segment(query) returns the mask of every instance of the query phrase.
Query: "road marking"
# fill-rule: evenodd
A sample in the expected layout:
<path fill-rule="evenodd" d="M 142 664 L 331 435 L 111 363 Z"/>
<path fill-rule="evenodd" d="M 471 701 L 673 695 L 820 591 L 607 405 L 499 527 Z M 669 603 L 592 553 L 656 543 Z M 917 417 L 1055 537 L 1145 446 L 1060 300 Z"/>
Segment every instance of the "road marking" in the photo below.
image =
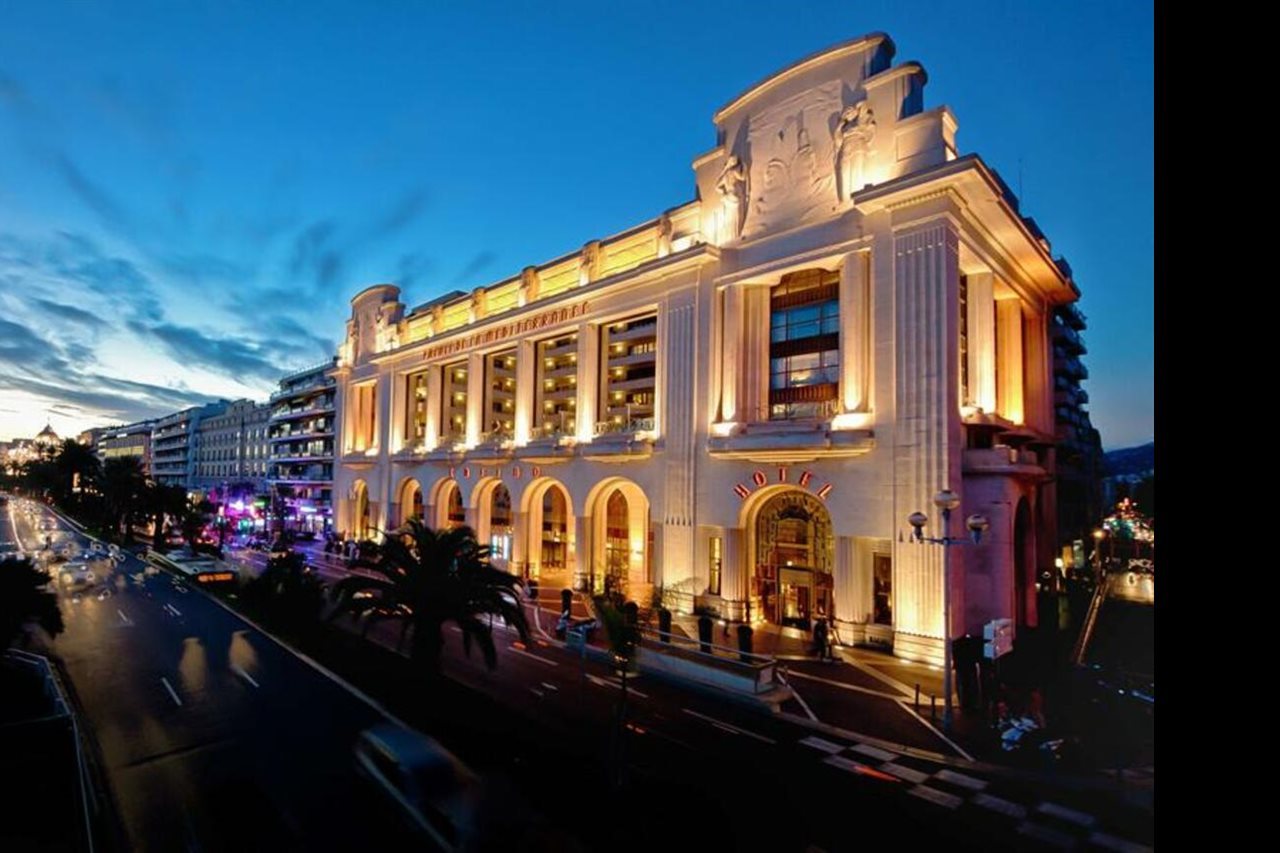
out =
<path fill-rule="evenodd" d="M 1075 839 L 1069 835 L 1055 829 L 1028 821 L 1024 821 L 1018 828 L 1019 834 L 1026 835 L 1062 849 L 1069 849 L 1075 846 Z"/>
<path fill-rule="evenodd" d="M 911 768 L 902 766 L 892 762 L 889 762 L 881 765 L 879 769 L 906 781 L 915 784 L 923 783 L 930 775 Z"/>
<path fill-rule="evenodd" d="M 163 606 L 166 611 L 170 613 L 176 617 L 181 617 L 182 615 L 180 611 L 170 603 L 167 603 Z"/>
<path fill-rule="evenodd" d="M 896 694 L 892 694 L 864 687 L 800 672 L 790 668 L 787 673 L 787 677 L 796 677 L 826 684 L 848 690 L 862 693 L 894 701 L 900 701 L 901 697 Z"/>
<path fill-rule="evenodd" d="M 1143 845 L 1125 840 L 1109 834 L 1100 832 L 1092 832 L 1088 839 L 1090 843 L 1122 853 L 1142 853 L 1151 849 Z"/>
<path fill-rule="evenodd" d="M 120 610 L 118 608 L 117 612 L 121 620 L 124 625 L 130 625 L 132 624 L 128 617 Z"/>
<path fill-rule="evenodd" d="M 545 682 L 541 682 L 541 686 L 551 691 L 558 691 L 558 687 L 553 684 L 543 681 Z"/>
<path fill-rule="evenodd" d="M 970 789 L 980 791 L 985 789 L 989 785 L 987 781 L 947 769 L 945 769 L 935 774 L 936 779 Z"/>
<path fill-rule="evenodd" d="M 1068 808 L 1052 802 L 1042 802 L 1036 810 L 1044 814 L 1050 815 L 1086 828 L 1092 827 L 1096 822 L 1096 818 L 1089 814 Z"/>
<path fill-rule="evenodd" d="M 846 771 L 868 776 L 884 781 L 896 783 L 902 781 L 895 777 L 842 756 L 831 755 L 824 759 L 823 763 L 834 766 Z"/>
<path fill-rule="evenodd" d="M 970 762 L 976 761 L 972 756 L 915 711 L 906 700 L 897 700 L 901 708 L 911 716 L 916 719 L 940 739 L 952 748 L 957 753 Z"/>
<path fill-rule="evenodd" d="M 534 687 L 529 687 L 530 691 L 539 698 L 543 698 L 545 695 L 545 693 Z"/>
<path fill-rule="evenodd" d="M 746 735 L 761 741 L 772 745 L 776 745 L 777 741 L 762 735 L 732 725 L 700 713 L 687 708 L 682 708 L 683 712 L 703 720 L 713 725 L 726 728 L 736 733 Z"/>
<path fill-rule="evenodd" d="M 909 790 L 911 794 L 949 809 L 955 810 L 964 802 L 961 797 L 923 785 L 916 785 Z"/>
<path fill-rule="evenodd" d="M 247 681 L 256 688 L 260 687 L 259 683 L 243 669 L 243 668 L 236 664 L 232 664 L 231 667 L 232 671 Z"/>
<path fill-rule="evenodd" d="M 981 793 L 974 796 L 971 800 L 974 804 L 1006 816 L 1019 820 L 1025 819 L 1026 813 L 1025 807 L 1020 804 L 985 793 Z"/>
<path fill-rule="evenodd" d="M 509 647 L 511 651 L 536 660 L 553 667 L 558 666 L 558 662 L 549 659 L 533 653 L 511 646 L 513 647 Z"/>
<path fill-rule="evenodd" d="M 852 750 L 867 756 L 883 761 L 890 761 L 897 757 L 896 754 L 869 744 L 859 743 L 851 747 Z"/>
<path fill-rule="evenodd" d="M 587 673 L 586 678 L 599 686 L 608 686 L 621 690 L 621 684 L 611 679 L 603 678 Z M 628 692 L 640 698 L 648 699 L 649 695 L 638 690 L 633 687 L 629 687 Z"/>
<path fill-rule="evenodd" d="M 183 703 L 171 685 L 165 677 L 161 677 L 161 680 L 176 705 L 181 707 Z"/>
<path fill-rule="evenodd" d="M 810 736 L 798 742 L 800 743 L 820 750 L 832 754 L 836 754 L 844 751 L 845 747 L 840 745 L 816 736 Z"/>

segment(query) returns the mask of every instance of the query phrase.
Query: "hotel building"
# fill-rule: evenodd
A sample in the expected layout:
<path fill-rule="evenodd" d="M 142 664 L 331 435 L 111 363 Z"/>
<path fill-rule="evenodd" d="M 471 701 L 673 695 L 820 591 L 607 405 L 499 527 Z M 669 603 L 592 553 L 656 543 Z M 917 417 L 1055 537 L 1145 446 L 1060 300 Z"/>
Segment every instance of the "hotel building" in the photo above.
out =
<path fill-rule="evenodd" d="M 204 491 L 216 490 L 225 495 L 228 488 L 237 485 L 249 485 L 255 495 L 265 489 L 268 465 L 268 447 L 267 430 L 271 410 L 269 404 L 243 399 L 229 403 L 222 413 L 204 418 L 197 427 L 196 461 L 192 487 Z"/>
<path fill-rule="evenodd" d="M 942 547 L 912 543 L 906 518 L 917 509 L 937 517 L 932 496 L 948 486 L 962 497 L 953 535 L 971 512 L 988 515 L 992 526 L 981 546 L 952 548 L 949 589 L 952 638 L 1000 617 L 1036 625 L 1035 573 L 1055 557 L 1054 423 L 1050 316 L 1079 293 L 1001 179 L 979 156 L 956 149 L 957 119 L 947 107 L 924 108 L 925 69 L 913 62 L 893 65 L 894 44 L 876 33 L 812 55 L 745 90 L 715 114 L 716 146 L 693 159 L 695 198 L 627 230 L 463 295 L 409 308 L 394 285 L 375 285 L 357 293 L 334 371 L 339 422 L 335 486 L 338 531 L 375 537 L 415 515 L 433 526 L 469 523 L 507 569 L 547 586 L 599 590 L 610 575 L 642 602 L 657 585 L 677 607 L 712 606 L 727 618 L 809 628 L 816 617 L 834 618 L 843 641 L 884 645 L 903 657 L 939 662 L 944 634 Z"/>

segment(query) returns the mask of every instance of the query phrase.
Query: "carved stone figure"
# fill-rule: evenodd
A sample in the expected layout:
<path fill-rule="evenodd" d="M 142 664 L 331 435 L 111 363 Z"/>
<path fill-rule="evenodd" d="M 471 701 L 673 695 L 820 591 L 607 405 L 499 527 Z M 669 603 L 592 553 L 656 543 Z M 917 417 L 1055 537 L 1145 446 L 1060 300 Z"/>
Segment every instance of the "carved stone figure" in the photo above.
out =
<path fill-rule="evenodd" d="M 747 194 L 747 180 L 743 164 L 735 154 L 728 158 L 715 188 L 721 197 L 722 229 L 722 240 L 736 239 L 741 233 L 746 206 Z"/>
<path fill-rule="evenodd" d="M 537 299 L 540 286 L 540 279 L 537 268 L 533 266 L 526 266 L 522 271 L 519 289 L 519 304 L 523 306 Z"/>
<path fill-rule="evenodd" d="M 592 241 L 584 245 L 580 258 L 579 275 L 579 282 L 580 286 L 588 284 L 599 278 L 600 266 L 600 241 Z"/>
<path fill-rule="evenodd" d="M 838 201 L 842 204 L 867 183 L 865 164 L 876 128 L 873 112 L 866 101 L 844 108 L 834 134 L 834 146 L 836 153 L 835 171 L 837 179 Z"/>
<path fill-rule="evenodd" d="M 660 259 L 671 254 L 672 248 L 673 224 L 669 215 L 665 212 L 660 218 L 658 222 L 657 241 L 657 254 Z"/>

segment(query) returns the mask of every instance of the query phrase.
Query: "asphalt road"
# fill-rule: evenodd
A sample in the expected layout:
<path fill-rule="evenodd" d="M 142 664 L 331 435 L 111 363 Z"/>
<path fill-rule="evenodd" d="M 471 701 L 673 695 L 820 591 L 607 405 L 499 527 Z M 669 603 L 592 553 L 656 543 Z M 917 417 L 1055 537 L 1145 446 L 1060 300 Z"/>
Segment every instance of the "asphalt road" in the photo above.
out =
<path fill-rule="evenodd" d="M 85 717 L 94 732 L 126 837 L 126 849 L 138 851 L 367 850 L 421 849 L 399 825 L 384 801 L 355 774 L 352 748 L 359 731 L 384 719 L 380 713 L 209 599 L 132 557 L 81 591 L 59 590 L 66 629 L 53 644 L 69 673 Z M 0 513 L 0 537 L 39 542 L 36 532 L 15 512 L 18 537 L 12 536 L 9 513 Z"/>
<path fill-rule="evenodd" d="M 1045 791 L 1019 781 L 982 779 L 927 759 L 862 751 L 855 740 L 813 730 L 646 676 L 631 682 L 625 741 L 628 784 L 614 795 L 599 770 L 608 765 L 613 719 L 622 687 L 610 669 L 542 639 L 526 647 L 500 628 L 498 670 L 489 672 L 478 654 L 463 655 L 459 635 L 449 630 L 444 668 L 449 677 L 499 702 L 498 717 L 444 721 L 431 731 L 480 772 L 509 777 L 536 808 L 596 850 L 601 837 L 614 849 L 841 851 L 881 842 L 964 850 L 1086 849 L 1094 836 L 1149 838 L 1149 829 L 1101 812 L 1096 795 Z M 68 631 L 56 641 L 99 741 L 131 847 L 137 850 L 408 850 L 382 802 L 354 776 L 350 748 L 359 730 L 379 720 L 379 713 L 205 596 L 131 558 L 91 592 L 63 599 Z M 430 704 L 409 674 L 384 702 L 417 726 L 413 710 Z M 395 647 L 399 626 L 384 624 L 372 632 L 385 645 Z"/>

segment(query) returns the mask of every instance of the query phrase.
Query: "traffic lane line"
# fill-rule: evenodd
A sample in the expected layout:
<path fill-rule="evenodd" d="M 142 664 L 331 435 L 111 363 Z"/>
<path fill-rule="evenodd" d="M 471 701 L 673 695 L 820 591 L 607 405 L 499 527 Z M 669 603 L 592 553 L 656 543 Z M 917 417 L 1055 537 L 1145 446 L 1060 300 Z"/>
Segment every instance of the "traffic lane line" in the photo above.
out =
<path fill-rule="evenodd" d="M 585 677 L 598 686 L 606 686 L 621 690 L 622 687 L 620 683 L 611 679 L 605 678 L 589 673 Z M 638 697 L 648 699 L 649 695 L 638 690 L 632 687 L 628 687 L 628 693 L 633 694 Z"/>
<path fill-rule="evenodd" d="M 183 703 L 167 678 L 162 676 L 160 679 L 172 699 L 177 706 L 181 707 Z"/>
<path fill-rule="evenodd" d="M 256 688 L 260 688 L 260 684 L 239 665 L 232 663 L 230 669 L 236 674 Z"/>
<path fill-rule="evenodd" d="M 745 735 L 755 739 L 772 745 L 776 745 L 777 741 L 773 739 L 745 729 L 729 724 L 717 719 L 685 707 L 681 712 L 703 720 L 718 728 L 737 734 Z"/>

